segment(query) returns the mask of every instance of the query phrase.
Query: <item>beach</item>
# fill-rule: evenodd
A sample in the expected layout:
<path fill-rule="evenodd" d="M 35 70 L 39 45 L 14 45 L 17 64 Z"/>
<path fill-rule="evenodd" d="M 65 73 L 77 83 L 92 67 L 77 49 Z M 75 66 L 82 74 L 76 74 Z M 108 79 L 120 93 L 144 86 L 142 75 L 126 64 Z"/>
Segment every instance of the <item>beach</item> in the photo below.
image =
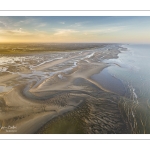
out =
<path fill-rule="evenodd" d="M 21 54 L 14 53 L 9 56 L 7 53 L 2 55 L 0 59 L 1 64 L 0 85 L 0 133 L 5 134 L 31 134 L 38 133 L 42 134 L 49 133 L 55 133 L 74 134 L 79 133 L 88 134 L 124 133 L 122 134 L 131 133 L 128 123 L 124 119 L 118 106 L 119 102 L 125 98 L 105 88 L 95 80 L 91 78 L 92 75 L 100 73 L 105 68 L 109 66 L 109 64 L 102 61 L 106 59 L 118 58 L 118 54 L 124 49 L 120 45 L 102 44 L 94 48 L 94 45 L 88 49 L 85 47 L 79 46 L 77 50 L 57 51 L 51 51 L 30 53 L 28 52 Z"/>

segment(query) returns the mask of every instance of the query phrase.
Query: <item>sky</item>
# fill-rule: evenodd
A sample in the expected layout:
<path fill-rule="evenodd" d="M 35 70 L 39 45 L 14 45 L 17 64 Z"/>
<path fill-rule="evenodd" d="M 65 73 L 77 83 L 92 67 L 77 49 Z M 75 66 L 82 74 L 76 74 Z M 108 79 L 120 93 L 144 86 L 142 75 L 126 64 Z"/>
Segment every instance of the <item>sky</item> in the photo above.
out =
<path fill-rule="evenodd" d="M 119 16 L 121 17 L 113 16 L 0 16 L 0 43 L 7 42 L 11 43 L 12 42 L 20 43 L 29 42 L 39 42 L 43 43 L 48 42 L 74 43 L 82 42 L 93 43 L 150 43 L 150 16 L 140 16 L 142 17 L 134 16 L 136 17 L 128 16 Z"/>

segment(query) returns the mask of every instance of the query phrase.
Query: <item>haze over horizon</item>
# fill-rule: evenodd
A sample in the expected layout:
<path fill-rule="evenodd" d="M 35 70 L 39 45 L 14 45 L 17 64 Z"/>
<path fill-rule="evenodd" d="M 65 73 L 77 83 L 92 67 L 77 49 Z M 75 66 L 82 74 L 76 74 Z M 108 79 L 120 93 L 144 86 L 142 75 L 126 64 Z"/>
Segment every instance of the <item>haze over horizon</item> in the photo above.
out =
<path fill-rule="evenodd" d="M 49 43 L 47 42 L 54 43 L 150 43 L 150 17 L 146 17 L 142 16 L 140 17 L 124 16 L 120 17 L 114 16 L 116 17 L 94 16 L 31 16 L 25 17 L 27 16 L 12 16 L 6 17 L 0 16 L 0 43 L 10 42 L 14 43 L 29 43 L 27 42 L 34 43 Z"/>

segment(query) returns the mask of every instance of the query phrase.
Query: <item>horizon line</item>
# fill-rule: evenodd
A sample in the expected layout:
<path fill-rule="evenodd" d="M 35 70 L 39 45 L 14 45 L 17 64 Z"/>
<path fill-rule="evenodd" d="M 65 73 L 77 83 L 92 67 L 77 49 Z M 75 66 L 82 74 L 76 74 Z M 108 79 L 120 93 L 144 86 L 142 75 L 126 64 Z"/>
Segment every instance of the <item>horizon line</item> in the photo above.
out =
<path fill-rule="evenodd" d="M 86 44 L 150 44 L 150 42 L 142 43 L 144 42 L 139 43 L 141 42 L 0 42 L 0 44 L 83 44 L 81 43 Z"/>

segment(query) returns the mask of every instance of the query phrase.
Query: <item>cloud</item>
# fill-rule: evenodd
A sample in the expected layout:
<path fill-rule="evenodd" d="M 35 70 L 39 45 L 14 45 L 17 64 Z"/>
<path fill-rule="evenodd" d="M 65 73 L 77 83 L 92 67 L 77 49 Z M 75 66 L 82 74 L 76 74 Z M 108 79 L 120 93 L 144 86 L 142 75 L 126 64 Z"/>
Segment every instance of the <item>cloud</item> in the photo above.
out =
<path fill-rule="evenodd" d="M 48 24 L 44 23 L 40 23 L 42 24 L 37 25 L 37 27 L 44 27 Z"/>
<path fill-rule="evenodd" d="M 54 33 L 55 36 L 59 35 L 60 36 L 67 36 L 73 33 L 75 33 L 79 32 L 79 31 L 71 29 L 57 29 L 56 33 Z"/>
<path fill-rule="evenodd" d="M 69 26 L 74 27 L 81 27 L 89 23 L 89 21 L 86 21 L 82 22 L 77 22 Z"/>
<path fill-rule="evenodd" d="M 58 22 L 61 24 L 65 24 L 65 22 Z"/>
<path fill-rule="evenodd" d="M 4 22 L 0 21 L 0 26 L 5 27 L 8 25 Z"/>
<path fill-rule="evenodd" d="M 20 29 L 10 30 L 0 30 L 0 33 L 4 35 L 14 35 L 21 36 L 30 35 L 32 34 L 28 32 L 23 30 L 22 28 L 18 28 Z"/>
<path fill-rule="evenodd" d="M 70 26 L 74 27 L 79 27 L 83 24 L 80 22 L 76 23 L 74 23 L 74 24 Z"/>
<path fill-rule="evenodd" d="M 96 29 L 90 30 L 84 30 L 84 33 L 85 35 L 90 34 L 104 34 L 116 32 L 124 29 L 125 26 L 121 26 L 117 27 L 109 27 Z"/>
<path fill-rule="evenodd" d="M 27 17 L 23 20 L 21 20 L 19 21 L 14 23 L 14 26 L 17 26 L 31 24 L 35 24 L 36 23 L 36 19 L 35 18 Z"/>

